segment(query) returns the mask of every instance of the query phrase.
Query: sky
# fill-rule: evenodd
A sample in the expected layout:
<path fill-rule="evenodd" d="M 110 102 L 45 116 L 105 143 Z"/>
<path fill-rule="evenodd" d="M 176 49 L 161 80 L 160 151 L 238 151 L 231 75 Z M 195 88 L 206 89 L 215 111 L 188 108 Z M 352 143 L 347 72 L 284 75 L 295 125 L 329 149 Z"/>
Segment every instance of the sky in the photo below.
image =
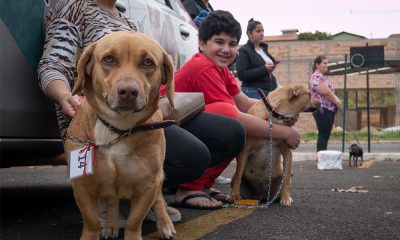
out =
<path fill-rule="evenodd" d="M 264 35 L 281 35 L 281 29 L 298 29 L 299 33 L 319 31 L 334 34 L 344 31 L 363 36 L 370 39 L 385 38 L 394 33 L 400 33 L 400 0 L 336 0 L 325 1 L 311 0 L 209 0 L 214 10 L 226 10 L 231 12 L 241 25 L 243 30 L 242 38 L 240 43 L 245 43 L 248 39 L 245 33 L 248 21 L 251 17 L 263 23 Z"/>

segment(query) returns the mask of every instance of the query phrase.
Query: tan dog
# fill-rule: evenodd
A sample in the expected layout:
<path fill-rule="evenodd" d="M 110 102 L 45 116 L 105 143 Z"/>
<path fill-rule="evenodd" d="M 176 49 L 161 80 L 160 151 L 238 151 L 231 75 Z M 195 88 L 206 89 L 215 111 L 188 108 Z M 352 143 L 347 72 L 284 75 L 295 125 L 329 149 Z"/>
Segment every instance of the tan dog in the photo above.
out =
<path fill-rule="evenodd" d="M 243 150 L 237 158 L 237 164 L 236 171 L 232 180 L 232 185 L 231 200 L 235 200 L 244 198 L 265 201 L 271 201 L 275 195 L 281 182 L 285 170 L 286 172 L 280 198 L 281 205 L 286 206 L 290 206 L 293 200 L 290 195 L 291 187 L 291 172 L 292 158 L 291 151 L 283 141 L 277 140 L 272 140 L 272 168 L 270 197 L 268 198 L 270 175 L 271 168 L 270 163 L 271 155 L 269 151 L 270 147 L 270 143 L 269 138 L 258 138 L 247 136 L 246 144 Z M 288 118 L 293 117 L 302 112 L 313 111 L 319 108 L 320 104 L 318 101 L 312 99 L 309 91 L 306 86 L 298 84 L 293 84 L 277 89 L 268 94 L 268 99 L 269 104 L 274 110 L 272 120 L 273 124 L 278 123 L 284 123 L 284 118 Z M 270 113 L 262 99 L 249 109 L 248 113 L 269 121 Z"/>
<path fill-rule="evenodd" d="M 94 174 L 81 177 L 73 180 L 72 185 L 75 199 L 83 218 L 83 231 L 80 239 L 99 239 L 100 235 L 99 208 L 98 202 L 100 197 L 106 201 L 106 222 L 104 227 L 101 231 L 101 236 L 106 238 L 116 237 L 118 233 L 119 199 L 130 199 L 131 209 L 125 224 L 124 239 L 142 239 L 141 234 L 142 223 L 148 211 L 152 206 L 156 214 L 157 228 L 162 238 L 171 238 L 175 233 L 174 227 L 167 213 L 161 187 L 164 178 L 163 171 L 163 163 L 165 155 L 165 143 L 164 132 L 162 128 L 146 131 L 137 131 L 131 134 L 128 130 L 143 124 L 152 124 L 163 120 L 162 114 L 159 108 L 159 89 L 162 83 L 167 85 L 167 95 L 173 107 L 173 66 L 169 56 L 155 40 L 141 33 L 118 32 L 109 34 L 90 46 L 83 52 L 78 65 L 78 78 L 73 93 L 83 92 L 85 99 L 76 113 L 68 131 L 68 137 L 65 143 L 66 152 L 84 147 L 77 139 L 89 141 L 97 146 L 94 164 Z M 126 135 L 116 132 L 115 129 L 126 131 Z M 109 125 L 104 123 L 99 120 L 104 119 Z"/>

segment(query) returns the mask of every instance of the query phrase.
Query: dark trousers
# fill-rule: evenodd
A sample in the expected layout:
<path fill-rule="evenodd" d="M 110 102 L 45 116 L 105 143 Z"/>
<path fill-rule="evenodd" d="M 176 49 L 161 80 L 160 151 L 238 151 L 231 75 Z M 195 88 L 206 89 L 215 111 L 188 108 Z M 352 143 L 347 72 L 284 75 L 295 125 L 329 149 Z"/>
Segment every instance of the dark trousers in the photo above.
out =
<path fill-rule="evenodd" d="M 321 110 L 313 112 L 313 116 L 315 120 L 317 127 L 318 131 L 317 148 L 317 152 L 323 150 L 327 150 L 328 141 L 330 136 L 334 121 L 335 112 L 322 108 L 321 109 Z"/>
<path fill-rule="evenodd" d="M 220 115 L 202 112 L 180 127 L 176 126 L 172 126 L 165 128 L 166 147 L 166 156 L 164 164 L 164 168 L 166 179 L 163 186 L 170 187 L 175 187 L 181 183 L 190 182 L 200 177 L 208 167 L 212 167 L 232 159 L 240 153 L 244 146 L 245 140 L 245 128 L 238 120 L 228 117 Z"/>

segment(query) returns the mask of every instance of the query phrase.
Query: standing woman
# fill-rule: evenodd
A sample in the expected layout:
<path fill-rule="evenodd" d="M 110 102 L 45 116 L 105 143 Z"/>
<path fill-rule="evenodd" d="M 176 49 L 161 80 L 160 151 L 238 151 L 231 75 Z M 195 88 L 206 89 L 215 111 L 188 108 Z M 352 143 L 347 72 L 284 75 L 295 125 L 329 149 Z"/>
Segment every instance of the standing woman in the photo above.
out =
<path fill-rule="evenodd" d="M 333 85 L 324 74 L 328 71 L 328 60 L 326 56 L 322 56 L 320 55 L 315 58 L 313 65 L 313 73 L 311 76 L 309 84 L 310 90 L 313 98 L 318 99 L 321 103 L 320 110 L 313 112 L 314 119 L 315 119 L 318 130 L 317 151 L 326 150 L 334 121 L 335 111 L 340 108 L 341 102 L 339 98 L 335 95 Z"/>
<path fill-rule="evenodd" d="M 265 95 L 277 88 L 277 84 L 275 76 L 272 73 L 275 68 L 277 63 L 273 57 L 268 52 L 268 44 L 263 42 L 264 36 L 264 28 L 260 21 L 255 21 L 253 18 L 249 20 L 246 32 L 249 38 L 248 42 L 239 49 L 239 54 L 236 60 L 236 64 L 239 80 L 242 81 L 241 89 L 243 93 L 252 98 L 261 99 L 256 89 L 258 88 L 262 89 Z"/>

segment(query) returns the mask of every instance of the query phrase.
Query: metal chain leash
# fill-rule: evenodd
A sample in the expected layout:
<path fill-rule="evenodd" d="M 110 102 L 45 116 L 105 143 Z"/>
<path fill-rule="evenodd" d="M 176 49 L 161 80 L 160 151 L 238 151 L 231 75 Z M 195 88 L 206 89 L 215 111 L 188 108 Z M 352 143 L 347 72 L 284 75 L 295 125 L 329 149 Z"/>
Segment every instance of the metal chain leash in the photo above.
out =
<path fill-rule="evenodd" d="M 272 183 L 272 166 L 273 162 L 272 157 L 273 153 L 272 152 L 273 148 L 272 143 L 272 132 L 273 128 L 272 119 L 272 111 L 270 111 L 269 121 L 269 153 L 270 157 L 269 166 L 269 171 L 268 169 L 269 176 L 268 181 L 269 179 L 268 185 L 268 187 L 267 202 L 270 198 L 271 189 Z"/>
<path fill-rule="evenodd" d="M 269 179 L 268 187 L 267 202 L 262 204 L 251 206 L 242 205 L 226 204 L 222 206 L 225 208 L 236 208 L 245 209 L 264 208 L 268 208 L 268 206 L 272 204 L 280 194 L 283 184 L 285 177 L 287 173 L 289 159 L 286 160 L 286 162 L 284 168 L 284 172 L 277 191 L 275 195 L 272 199 L 272 200 L 268 201 L 269 198 L 270 200 L 272 181 L 272 168 L 273 160 L 272 155 L 273 155 L 272 151 L 273 147 L 272 140 L 272 132 L 273 128 L 272 117 L 272 111 L 270 111 L 269 124 L 269 153 L 270 157 L 269 164 L 270 164 L 268 174 L 268 181 Z M 291 157 L 291 151 L 289 151 L 289 158 Z"/>
<path fill-rule="evenodd" d="M 270 150 L 269 174 L 268 178 L 269 180 L 268 187 L 267 202 L 259 205 L 258 207 L 261 208 L 266 208 L 273 203 L 280 194 L 283 184 L 287 172 L 288 162 L 288 158 L 284 167 L 284 172 L 277 191 L 274 197 L 270 200 L 272 181 L 272 173 L 273 161 L 272 154 L 273 156 L 272 149 L 273 149 L 272 142 L 272 131 L 273 127 L 272 120 L 272 111 L 270 111 L 269 124 L 269 148 L 270 146 L 269 152 Z"/>

